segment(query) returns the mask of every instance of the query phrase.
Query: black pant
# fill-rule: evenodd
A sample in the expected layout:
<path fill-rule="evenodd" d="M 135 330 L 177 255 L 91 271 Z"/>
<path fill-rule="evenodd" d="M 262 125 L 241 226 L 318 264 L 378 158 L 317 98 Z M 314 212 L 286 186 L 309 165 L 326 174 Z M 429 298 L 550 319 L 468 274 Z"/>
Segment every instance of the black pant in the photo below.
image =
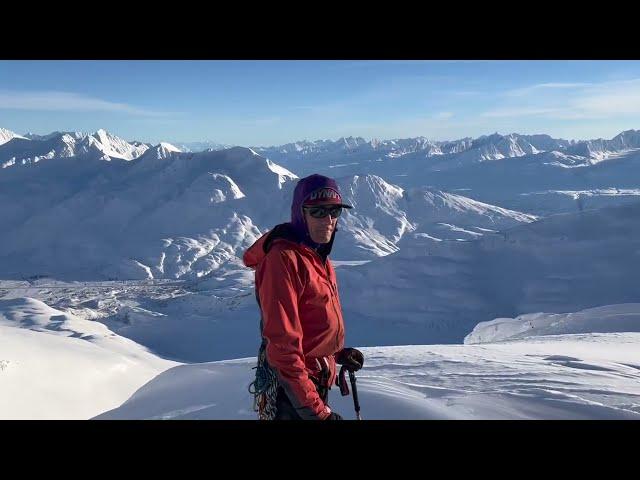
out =
<path fill-rule="evenodd" d="M 277 391 L 276 406 L 276 414 L 274 420 L 302 420 L 302 419 L 289 399 L 283 388 L 280 386 Z M 324 403 L 327 403 L 329 388 L 316 384 L 317 391 Z"/>

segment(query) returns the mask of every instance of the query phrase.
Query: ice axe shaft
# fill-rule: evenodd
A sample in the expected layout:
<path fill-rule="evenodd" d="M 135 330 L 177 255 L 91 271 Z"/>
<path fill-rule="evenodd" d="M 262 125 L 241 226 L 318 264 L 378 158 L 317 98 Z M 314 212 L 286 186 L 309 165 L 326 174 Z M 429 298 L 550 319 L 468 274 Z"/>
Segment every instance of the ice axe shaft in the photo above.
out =
<path fill-rule="evenodd" d="M 353 395 L 354 406 L 357 420 L 362 420 L 360 413 L 360 406 L 358 398 L 358 394 L 356 384 L 356 380 L 355 373 L 349 369 L 349 377 L 352 389 Z"/>

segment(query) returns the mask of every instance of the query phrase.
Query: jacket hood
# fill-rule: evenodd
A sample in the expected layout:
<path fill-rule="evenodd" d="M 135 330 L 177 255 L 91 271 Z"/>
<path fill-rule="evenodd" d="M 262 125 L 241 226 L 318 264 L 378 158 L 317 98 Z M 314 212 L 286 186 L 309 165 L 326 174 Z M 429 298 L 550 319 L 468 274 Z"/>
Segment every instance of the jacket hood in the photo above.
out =
<path fill-rule="evenodd" d="M 340 203 L 336 203 L 346 208 L 352 208 L 351 206 L 343 203 L 339 188 L 336 182 L 331 178 L 318 174 L 314 174 L 299 180 L 295 188 L 291 208 L 291 225 L 302 242 L 314 249 L 322 248 L 322 244 L 315 243 L 310 237 L 304 217 L 303 208 L 305 201 L 309 200 L 314 192 L 320 191 L 328 189 L 336 192 Z M 332 244 L 335 233 L 338 229 L 337 225 L 331 240 L 327 245 Z"/>
<path fill-rule="evenodd" d="M 255 269 L 265 257 L 274 241 L 281 239 L 297 244 L 303 244 L 305 243 L 291 223 L 284 223 L 278 225 L 268 232 L 263 235 L 250 247 L 245 252 L 243 256 L 243 261 L 246 266 Z M 335 230 L 330 241 L 325 244 L 320 244 L 315 248 L 308 246 L 317 252 L 324 261 L 331 251 L 335 236 Z"/>

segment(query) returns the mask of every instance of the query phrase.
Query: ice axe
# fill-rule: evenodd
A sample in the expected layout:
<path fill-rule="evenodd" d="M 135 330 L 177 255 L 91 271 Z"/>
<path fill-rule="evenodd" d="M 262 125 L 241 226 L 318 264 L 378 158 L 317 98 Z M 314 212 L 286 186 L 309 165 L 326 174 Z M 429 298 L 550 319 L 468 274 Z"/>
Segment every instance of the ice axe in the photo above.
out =
<path fill-rule="evenodd" d="M 362 420 L 360 413 L 360 407 L 357 390 L 355 373 L 343 365 L 341 368 L 339 375 L 338 383 L 342 396 L 345 396 L 349 394 L 349 388 L 346 382 L 345 375 L 345 370 L 348 370 L 349 374 L 349 377 L 353 393 L 353 397 L 354 407 L 356 414 L 357 420 Z"/>

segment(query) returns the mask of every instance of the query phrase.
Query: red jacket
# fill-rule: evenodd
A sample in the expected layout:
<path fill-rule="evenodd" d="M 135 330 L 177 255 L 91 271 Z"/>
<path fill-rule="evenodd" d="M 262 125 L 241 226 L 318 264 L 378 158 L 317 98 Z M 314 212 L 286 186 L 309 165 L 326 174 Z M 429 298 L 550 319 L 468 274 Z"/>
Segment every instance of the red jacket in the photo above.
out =
<path fill-rule="evenodd" d="M 243 257 L 245 265 L 256 270 L 255 281 L 263 322 L 262 336 L 267 340 L 266 355 L 268 363 L 276 372 L 279 382 L 302 418 L 325 419 L 332 412 L 321 399 L 310 377 L 320 378 L 323 363 L 328 370 L 327 388 L 333 384 L 336 376 L 336 364 L 334 355 L 344 347 L 344 326 L 335 273 L 328 257 L 325 263 L 317 252 L 304 244 L 285 238 L 272 236 L 267 243 L 267 254 L 264 247 L 270 232 L 264 235 L 247 250 Z"/>

